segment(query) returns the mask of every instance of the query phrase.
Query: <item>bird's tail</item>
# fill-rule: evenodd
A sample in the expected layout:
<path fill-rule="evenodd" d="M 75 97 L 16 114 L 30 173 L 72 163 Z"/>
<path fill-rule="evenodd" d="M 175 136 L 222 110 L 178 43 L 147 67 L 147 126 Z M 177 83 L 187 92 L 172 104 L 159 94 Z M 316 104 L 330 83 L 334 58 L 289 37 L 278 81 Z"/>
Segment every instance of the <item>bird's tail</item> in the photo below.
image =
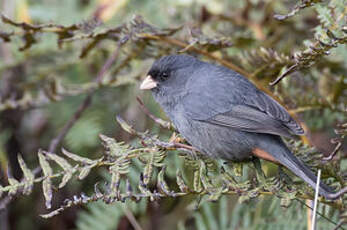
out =
<path fill-rule="evenodd" d="M 315 188 L 316 186 L 317 177 L 315 175 L 308 166 L 307 166 L 296 157 L 295 156 L 287 147 L 283 142 L 284 141 L 280 140 L 282 142 L 280 150 L 278 147 L 275 151 L 269 151 L 270 155 L 271 155 L 283 165 L 299 177 L 303 179 L 306 182 L 312 187 Z M 330 187 L 321 182 L 320 183 L 319 194 L 323 196 L 328 199 L 334 192 L 333 191 Z M 275 145 L 278 146 L 280 145 Z"/>

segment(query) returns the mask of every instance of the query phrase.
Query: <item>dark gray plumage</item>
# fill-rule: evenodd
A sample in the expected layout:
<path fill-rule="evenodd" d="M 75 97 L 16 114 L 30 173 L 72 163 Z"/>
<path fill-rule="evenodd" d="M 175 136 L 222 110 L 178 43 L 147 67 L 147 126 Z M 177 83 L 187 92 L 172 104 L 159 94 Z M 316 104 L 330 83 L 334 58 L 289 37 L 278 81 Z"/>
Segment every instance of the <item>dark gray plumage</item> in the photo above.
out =
<path fill-rule="evenodd" d="M 167 114 L 183 137 L 193 146 L 203 153 L 213 157 L 236 161 L 248 160 L 256 156 L 282 164 L 313 187 L 315 186 L 316 177 L 309 168 L 296 158 L 286 146 L 280 136 L 290 137 L 294 135 L 301 135 L 305 133 L 300 125 L 294 120 L 282 106 L 269 96 L 256 88 L 253 84 L 241 75 L 227 68 L 203 62 L 191 56 L 185 55 L 169 55 L 161 58 L 154 63 L 141 87 L 143 89 L 151 89 L 154 97 Z M 320 183 L 320 194 L 326 197 L 333 192 L 329 187 Z"/>

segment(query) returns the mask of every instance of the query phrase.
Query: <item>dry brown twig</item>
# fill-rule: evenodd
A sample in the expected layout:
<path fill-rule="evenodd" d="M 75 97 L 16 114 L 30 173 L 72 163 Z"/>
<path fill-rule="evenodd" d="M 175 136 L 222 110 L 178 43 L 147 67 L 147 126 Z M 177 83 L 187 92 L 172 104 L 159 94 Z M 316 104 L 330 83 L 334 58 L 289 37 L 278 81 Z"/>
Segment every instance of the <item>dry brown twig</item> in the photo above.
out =
<path fill-rule="evenodd" d="M 169 122 L 157 117 L 152 114 L 144 104 L 142 100 L 137 96 L 136 98 L 138 103 L 139 103 L 141 110 L 150 118 L 156 123 L 162 127 L 166 129 L 173 130 L 173 131 L 175 130 L 172 124 L 172 123 Z"/>
<path fill-rule="evenodd" d="M 332 145 L 333 144 L 337 144 L 336 145 L 334 149 L 329 155 L 330 156 L 324 157 L 323 158 L 324 161 L 328 161 L 332 160 L 341 148 L 342 147 L 342 143 L 340 139 L 339 138 L 335 138 L 331 140 Z"/>

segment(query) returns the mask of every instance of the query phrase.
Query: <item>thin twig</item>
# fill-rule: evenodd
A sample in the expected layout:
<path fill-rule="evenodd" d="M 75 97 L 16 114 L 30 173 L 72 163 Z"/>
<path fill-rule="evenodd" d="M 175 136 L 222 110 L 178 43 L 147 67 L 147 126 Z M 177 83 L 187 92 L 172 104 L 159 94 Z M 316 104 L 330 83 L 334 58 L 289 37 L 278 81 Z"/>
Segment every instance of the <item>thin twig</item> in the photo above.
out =
<path fill-rule="evenodd" d="M 342 143 L 340 139 L 336 138 L 334 139 L 332 139 L 331 142 L 332 144 L 336 144 L 335 148 L 334 149 L 329 155 L 330 156 L 324 157 L 323 158 L 324 161 L 328 161 L 332 160 L 340 149 L 342 145 Z"/>
<path fill-rule="evenodd" d="M 137 100 L 140 106 L 140 107 L 145 114 L 149 117 L 156 123 L 160 125 L 162 127 L 166 129 L 173 130 L 174 130 L 172 125 L 171 123 L 166 121 L 162 119 L 157 117 L 150 112 L 144 104 L 142 100 L 138 97 L 136 97 Z"/>
<path fill-rule="evenodd" d="M 298 66 L 297 62 L 296 64 L 295 64 L 290 67 L 282 74 L 274 80 L 274 81 L 269 84 L 272 86 L 273 86 L 277 84 L 285 77 L 296 70 Z"/>

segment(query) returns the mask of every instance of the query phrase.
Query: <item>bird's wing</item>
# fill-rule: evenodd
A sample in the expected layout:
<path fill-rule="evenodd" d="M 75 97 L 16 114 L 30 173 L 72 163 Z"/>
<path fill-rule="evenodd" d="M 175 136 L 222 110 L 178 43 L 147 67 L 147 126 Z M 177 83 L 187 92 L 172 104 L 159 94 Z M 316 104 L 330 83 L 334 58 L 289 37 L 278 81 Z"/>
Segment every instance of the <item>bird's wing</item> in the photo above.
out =
<path fill-rule="evenodd" d="M 211 123 L 223 126 L 227 126 L 233 128 L 248 132 L 265 133 L 273 134 L 278 135 L 290 137 L 291 133 L 282 121 L 275 119 L 271 117 L 265 113 L 255 108 L 245 105 L 233 105 L 232 109 L 225 113 L 218 114 L 204 121 Z"/>
<path fill-rule="evenodd" d="M 213 69 L 213 78 L 205 73 L 208 71 L 201 71 L 198 77 L 193 78 L 187 83 L 186 87 L 189 92 L 183 100 L 183 104 L 186 114 L 193 119 L 224 126 L 230 127 L 249 132 L 267 133 L 284 136 L 299 135 L 305 134 L 300 125 L 297 123 L 281 105 L 269 96 L 256 88 L 255 86 L 242 76 L 228 69 L 221 67 Z"/>

